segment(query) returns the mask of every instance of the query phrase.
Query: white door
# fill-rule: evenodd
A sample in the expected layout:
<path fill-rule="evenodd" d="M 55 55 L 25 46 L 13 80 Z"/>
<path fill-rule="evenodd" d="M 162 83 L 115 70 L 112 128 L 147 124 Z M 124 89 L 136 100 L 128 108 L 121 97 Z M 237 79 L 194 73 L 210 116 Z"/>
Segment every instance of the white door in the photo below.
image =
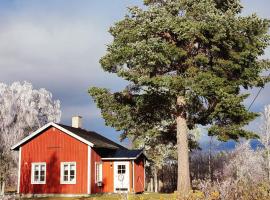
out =
<path fill-rule="evenodd" d="M 119 161 L 115 162 L 114 163 L 114 192 L 129 192 L 129 184 L 130 186 L 129 177 L 129 162 L 125 161 Z"/>

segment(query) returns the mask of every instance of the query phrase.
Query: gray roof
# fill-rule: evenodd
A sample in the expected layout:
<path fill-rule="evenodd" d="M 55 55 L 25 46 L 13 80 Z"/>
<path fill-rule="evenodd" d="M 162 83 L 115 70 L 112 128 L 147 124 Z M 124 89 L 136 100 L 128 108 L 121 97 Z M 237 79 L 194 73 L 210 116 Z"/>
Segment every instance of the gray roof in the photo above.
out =
<path fill-rule="evenodd" d="M 126 149 L 126 148 L 120 145 L 97 133 L 92 131 L 88 131 L 84 129 L 78 128 L 76 128 L 69 126 L 61 124 L 58 124 L 58 125 L 84 139 L 94 144 L 95 147 L 102 148 L 117 149 L 119 148 Z"/>
<path fill-rule="evenodd" d="M 116 149 L 108 151 L 108 149 L 104 148 L 95 148 L 96 152 L 103 158 L 101 159 L 117 159 L 115 158 L 122 159 L 120 158 L 125 159 L 123 158 L 130 159 L 136 159 L 141 155 L 143 155 L 143 149 L 137 150 L 139 149 L 135 150 L 121 149 Z"/>
<path fill-rule="evenodd" d="M 45 125 L 28 136 L 13 146 L 12 145 L 11 149 L 16 151 L 23 145 L 29 141 L 36 137 L 47 129 L 52 126 L 57 128 L 61 130 L 82 142 L 87 144 L 94 148 L 99 155 L 100 155 L 102 159 L 108 160 L 112 159 L 119 160 L 131 160 L 136 159 L 142 155 L 145 157 L 144 153 L 143 155 L 143 150 L 129 150 L 124 147 L 97 133 L 92 131 L 88 131 L 84 129 L 78 128 L 76 128 L 69 126 L 61 124 L 56 124 L 52 122 Z"/>

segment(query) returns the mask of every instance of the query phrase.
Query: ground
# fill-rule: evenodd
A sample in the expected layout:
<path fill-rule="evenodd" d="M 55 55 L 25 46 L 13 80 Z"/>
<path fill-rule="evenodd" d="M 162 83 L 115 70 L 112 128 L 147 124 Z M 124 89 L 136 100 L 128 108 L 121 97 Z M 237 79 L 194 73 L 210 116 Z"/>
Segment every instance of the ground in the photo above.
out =
<path fill-rule="evenodd" d="M 90 197 L 78 198 L 39 198 L 37 199 L 42 200 L 166 200 L 175 199 L 173 194 L 155 194 L 151 193 L 153 194 L 147 194 L 129 195 L 128 197 L 125 195 L 119 195 L 115 194 L 107 195 L 94 195 Z M 34 198 L 30 199 L 27 200 L 34 200 Z"/>

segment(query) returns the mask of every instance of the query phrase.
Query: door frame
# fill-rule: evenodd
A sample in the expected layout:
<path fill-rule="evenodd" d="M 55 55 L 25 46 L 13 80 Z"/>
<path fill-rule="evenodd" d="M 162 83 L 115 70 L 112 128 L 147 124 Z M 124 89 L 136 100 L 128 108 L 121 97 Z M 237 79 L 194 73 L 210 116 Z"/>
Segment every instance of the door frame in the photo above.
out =
<path fill-rule="evenodd" d="M 114 161 L 114 168 L 113 175 L 114 175 L 113 179 L 114 179 L 113 183 L 114 193 L 120 193 L 118 192 L 125 193 L 130 192 L 130 162 L 128 161 Z M 117 165 L 119 165 L 120 164 L 125 165 L 126 167 L 126 177 L 128 178 L 127 185 L 128 183 L 127 189 L 129 190 L 123 191 L 117 191 L 116 188 L 116 181 L 119 181 L 115 179 L 117 171 L 118 170 Z"/>

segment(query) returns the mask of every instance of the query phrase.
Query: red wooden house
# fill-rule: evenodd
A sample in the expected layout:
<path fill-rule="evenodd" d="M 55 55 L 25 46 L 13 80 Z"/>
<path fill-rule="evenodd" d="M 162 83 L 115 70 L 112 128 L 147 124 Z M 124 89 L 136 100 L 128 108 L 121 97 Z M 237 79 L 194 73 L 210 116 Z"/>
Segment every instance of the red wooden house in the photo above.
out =
<path fill-rule="evenodd" d="M 81 128 L 81 117 L 73 117 L 72 122 L 72 127 L 60 124 L 50 123 L 42 127 L 12 147 L 13 150 L 19 151 L 18 184 L 18 193 L 23 194 L 38 195 L 61 194 L 68 195 L 85 195 L 97 193 L 132 192 L 139 193 L 144 191 L 145 183 L 145 157 L 142 150 L 129 150 L 118 144 L 96 133 L 85 130 Z"/>

